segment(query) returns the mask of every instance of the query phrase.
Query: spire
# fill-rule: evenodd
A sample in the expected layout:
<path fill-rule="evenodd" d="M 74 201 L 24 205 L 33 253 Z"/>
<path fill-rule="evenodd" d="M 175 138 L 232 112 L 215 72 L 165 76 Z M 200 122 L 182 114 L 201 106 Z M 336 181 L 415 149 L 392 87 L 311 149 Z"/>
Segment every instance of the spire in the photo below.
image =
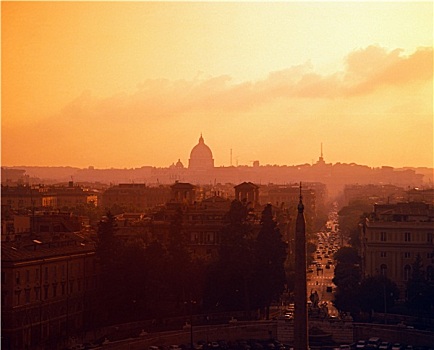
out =
<path fill-rule="evenodd" d="M 302 185 L 300 181 L 300 190 L 299 199 L 298 210 L 299 213 L 303 213 L 304 211 L 304 206 L 302 200 Z"/>
<path fill-rule="evenodd" d="M 300 191 L 298 208 L 298 212 L 296 220 L 295 235 L 295 275 L 294 298 L 294 302 L 295 306 L 294 311 L 294 348 L 298 350 L 308 350 L 308 323 L 307 300 L 306 257 L 306 237 L 305 220 L 303 212 L 304 210 L 304 206 L 302 200 L 302 185 L 300 181 Z"/>
<path fill-rule="evenodd" d="M 204 139 L 203 138 L 202 133 L 200 134 L 199 143 L 204 143 Z"/>

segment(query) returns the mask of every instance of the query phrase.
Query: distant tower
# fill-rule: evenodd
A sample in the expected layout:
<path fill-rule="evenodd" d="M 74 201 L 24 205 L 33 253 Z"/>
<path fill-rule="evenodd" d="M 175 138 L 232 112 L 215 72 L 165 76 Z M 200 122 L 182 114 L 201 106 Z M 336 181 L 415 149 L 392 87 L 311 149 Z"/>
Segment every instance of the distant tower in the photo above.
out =
<path fill-rule="evenodd" d="M 300 192 L 298 208 L 298 214 L 296 219 L 295 240 L 295 267 L 294 310 L 294 350 L 308 350 L 308 323 L 307 302 L 306 257 L 306 234 L 305 229 L 304 206 L 302 200 L 302 187 L 300 182 Z"/>
<path fill-rule="evenodd" d="M 256 185 L 250 182 L 244 182 L 234 187 L 235 189 L 235 199 L 239 200 L 240 201 L 246 201 L 247 203 L 251 203 L 252 207 L 254 208 L 258 206 L 259 204 L 259 186 Z"/>
<path fill-rule="evenodd" d="M 319 159 L 317 162 L 318 165 L 324 165 L 325 163 L 323 156 L 323 145 L 321 142 L 321 151 Z"/>

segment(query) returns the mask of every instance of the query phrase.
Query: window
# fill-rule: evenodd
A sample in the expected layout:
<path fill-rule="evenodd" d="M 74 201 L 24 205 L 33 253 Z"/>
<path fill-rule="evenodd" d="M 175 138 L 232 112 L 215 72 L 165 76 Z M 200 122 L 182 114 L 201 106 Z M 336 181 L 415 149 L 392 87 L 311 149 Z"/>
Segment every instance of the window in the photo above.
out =
<path fill-rule="evenodd" d="M 35 300 L 38 301 L 40 300 L 40 287 L 36 287 L 34 288 L 35 292 Z"/>
<path fill-rule="evenodd" d="M 45 285 L 44 288 L 44 298 L 45 300 L 48 299 L 48 290 L 49 286 L 47 285 Z"/>
<path fill-rule="evenodd" d="M 30 303 L 30 288 L 26 289 L 25 290 L 25 302 L 26 304 Z"/>
<path fill-rule="evenodd" d="M 380 253 L 380 257 L 386 257 L 387 255 L 387 253 L 385 251 L 381 251 Z"/>
<path fill-rule="evenodd" d="M 410 242 L 411 240 L 411 236 L 410 232 L 405 232 L 404 241 L 406 242 Z"/>
<path fill-rule="evenodd" d="M 411 275 L 411 266 L 409 265 L 405 265 L 404 270 L 404 280 L 407 281 L 410 279 Z"/>
<path fill-rule="evenodd" d="M 387 241 L 387 237 L 386 232 L 380 232 L 380 241 Z"/>
<path fill-rule="evenodd" d="M 15 275 L 16 283 L 18 285 L 20 285 L 20 273 L 18 270 Z"/>
<path fill-rule="evenodd" d="M 48 281 L 48 274 L 49 276 L 48 271 L 48 267 L 45 267 L 45 271 L 44 280 L 47 281 Z"/>
<path fill-rule="evenodd" d="M 39 280 L 39 276 L 40 272 L 38 267 L 35 271 L 35 281 L 38 282 Z"/>
<path fill-rule="evenodd" d="M 387 265 L 383 264 L 380 267 L 380 272 L 382 276 L 387 277 Z"/>
<path fill-rule="evenodd" d="M 409 252 L 404 252 L 404 258 L 410 259 L 409 258 L 411 257 L 411 253 Z"/>
<path fill-rule="evenodd" d="M 53 286 L 53 294 L 52 292 L 54 298 L 55 297 L 57 296 L 57 283 L 54 283 Z"/>
<path fill-rule="evenodd" d="M 26 270 L 26 283 L 29 283 L 30 281 L 30 270 Z"/>
<path fill-rule="evenodd" d="M 17 306 L 21 304 L 20 303 L 21 290 L 17 291 L 15 291 L 15 295 L 16 297 L 15 301 L 16 301 L 15 305 Z"/>
<path fill-rule="evenodd" d="M 433 233 L 429 232 L 427 234 L 427 242 L 429 243 L 433 243 Z"/>

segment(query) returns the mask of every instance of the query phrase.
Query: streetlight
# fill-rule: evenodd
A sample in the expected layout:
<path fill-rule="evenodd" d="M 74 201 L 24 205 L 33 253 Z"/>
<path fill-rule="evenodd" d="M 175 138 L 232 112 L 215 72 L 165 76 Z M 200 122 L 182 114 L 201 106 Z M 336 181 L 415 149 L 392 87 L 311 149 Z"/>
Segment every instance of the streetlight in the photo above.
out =
<path fill-rule="evenodd" d="M 193 300 L 191 298 L 189 302 L 184 302 L 184 304 L 185 304 L 189 303 L 190 307 L 190 334 L 191 350 L 195 349 L 194 348 L 193 337 L 193 326 L 192 322 L 193 310 L 193 304 L 194 304 L 197 302 Z"/>

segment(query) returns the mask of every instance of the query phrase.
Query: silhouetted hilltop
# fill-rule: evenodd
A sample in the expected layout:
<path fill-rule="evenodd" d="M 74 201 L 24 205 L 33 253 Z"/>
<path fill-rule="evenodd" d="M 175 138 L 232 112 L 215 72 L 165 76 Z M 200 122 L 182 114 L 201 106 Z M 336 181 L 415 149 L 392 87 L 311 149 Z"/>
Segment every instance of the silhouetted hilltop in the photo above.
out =
<path fill-rule="evenodd" d="M 334 195 L 341 191 L 346 184 L 391 184 L 406 187 L 432 187 L 434 169 L 425 167 L 417 168 L 395 168 L 387 166 L 372 168 L 364 165 L 339 163 L 331 164 L 320 162 L 314 164 L 306 164 L 289 166 L 267 165 L 216 167 L 202 171 L 176 166 L 161 168 L 145 166 L 139 168 L 121 169 L 105 169 L 66 167 L 26 166 L 2 167 L 2 184 L 18 182 L 34 184 L 39 183 L 50 184 L 70 181 L 86 183 L 93 182 L 99 182 L 105 184 L 131 183 L 162 184 L 171 184 L 177 181 L 189 182 L 194 184 L 237 183 L 248 181 L 259 184 L 285 184 L 302 181 L 323 183 L 327 185 L 329 194 Z"/>

